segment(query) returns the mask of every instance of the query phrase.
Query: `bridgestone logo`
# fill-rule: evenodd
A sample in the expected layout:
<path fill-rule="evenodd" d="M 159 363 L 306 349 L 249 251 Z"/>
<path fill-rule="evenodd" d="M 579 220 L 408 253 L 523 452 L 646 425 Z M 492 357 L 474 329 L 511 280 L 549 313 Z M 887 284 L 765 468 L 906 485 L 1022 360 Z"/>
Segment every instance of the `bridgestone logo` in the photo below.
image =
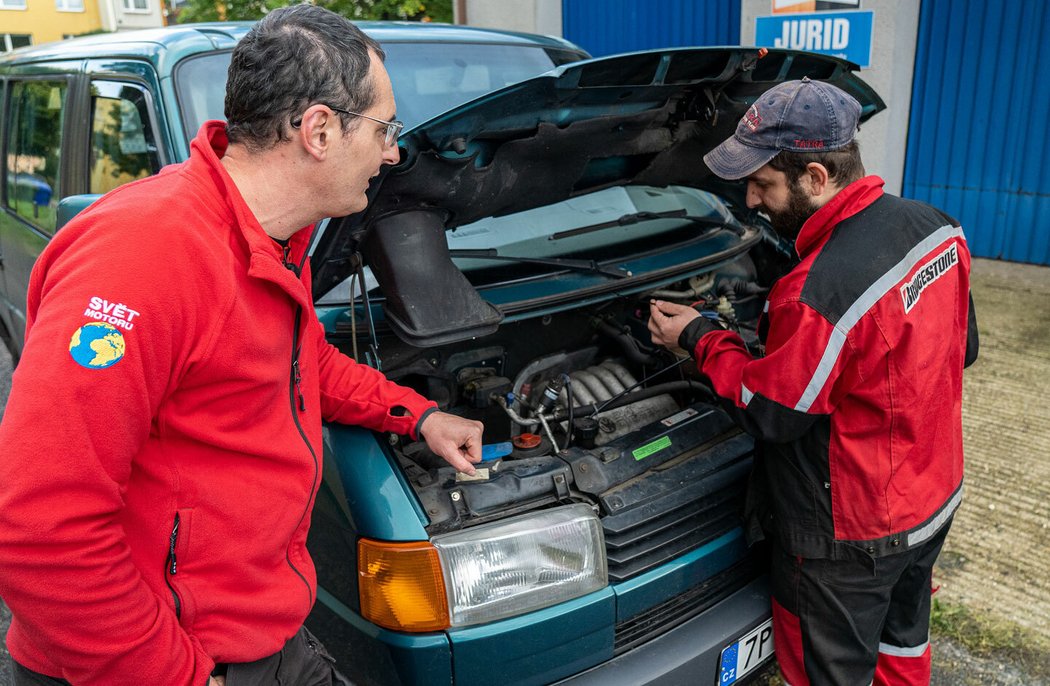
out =
<path fill-rule="evenodd" d="M 940 254 L 919 268 L 910 281 L 900 287 L 900 291 L 905 313 L 909 312 L 917 303 L 925 289 L 958 263 L 958 250 L 956 244 L 952 244 Z"/>

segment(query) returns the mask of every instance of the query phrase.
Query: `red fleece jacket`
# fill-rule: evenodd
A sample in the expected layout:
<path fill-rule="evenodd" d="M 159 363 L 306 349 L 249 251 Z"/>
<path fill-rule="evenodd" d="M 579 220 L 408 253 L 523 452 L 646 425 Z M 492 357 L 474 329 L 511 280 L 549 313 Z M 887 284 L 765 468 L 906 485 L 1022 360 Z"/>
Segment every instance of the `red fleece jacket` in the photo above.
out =
<path fill-rule="evenodd" d="M 308 264 L 299 276 L 285 264 L 302 265 L 310 231 L 304 228 L 289 241 L 287 258 L 257 222 L 219 161 L 227 144 L 222 122 L 209 122 L 193 142 L 190 160 L 108 194 L 58 233 L 36 263 L 29 288 L 27 339 L 0 430 L 0 593 L 14 614 L 7 641 L 11 655 L 28 668 L 81 685 L 203 685 L 216 662 L 251 661 L 276 652 L 299 627 L 315 601 L 315 571 L 304 544 L 321 469 L 321 418 L 409 435 L 431 402 L 346 357 L 326 342 L 313 310 Z"/>

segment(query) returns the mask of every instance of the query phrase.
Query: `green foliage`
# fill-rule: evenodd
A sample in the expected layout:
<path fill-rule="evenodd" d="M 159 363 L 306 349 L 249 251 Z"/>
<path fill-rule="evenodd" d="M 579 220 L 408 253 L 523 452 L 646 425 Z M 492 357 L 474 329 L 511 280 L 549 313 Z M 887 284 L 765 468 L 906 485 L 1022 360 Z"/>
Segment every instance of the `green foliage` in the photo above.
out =
<path fill-rule="evenodd" d="M 314 0 L 313 4 L 323 7 L 354 20 L 396 20 L 452 22 L 452 0 Z M 227 21 L 259 19 L 271 10 L 291 4 L 285 0 L 189 0 L 179 13 L 178 23 L 227 20 Z"/>

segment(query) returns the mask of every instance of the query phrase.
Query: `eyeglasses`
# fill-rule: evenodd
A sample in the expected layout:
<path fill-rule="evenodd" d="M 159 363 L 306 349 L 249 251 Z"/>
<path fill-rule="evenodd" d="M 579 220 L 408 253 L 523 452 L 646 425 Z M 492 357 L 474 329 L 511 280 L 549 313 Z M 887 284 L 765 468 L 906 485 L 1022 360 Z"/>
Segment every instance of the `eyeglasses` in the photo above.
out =
<path fill-rule="evenodd" d="M 334 111 L 342 113 L 347 115 L 361 117 L 385 126 L 385 133 L 384 142 L 386 146 L 390 146 L 397 139 L 404 127 L 403 122 L 397 120 L 391 121 L 387 121 L 359 113 L 353 112 L 327 105 L 325 105 Z"/>
<path fill-rule="evenodd" d="M 386 126 L 385 131 L 384 144 L 388 146 L 392 145 L 398 137 L 404 126 L 403 122 L 397 120 L 391 121 L 382 120 L 371 116 L 342 109 L 323 103 L 321 103 L 333 111 L 352 116 L 361 117 Z M 301 124 L 301 118 L 298 117 L 290 122 L 293 127 L 298 128 Z"/>

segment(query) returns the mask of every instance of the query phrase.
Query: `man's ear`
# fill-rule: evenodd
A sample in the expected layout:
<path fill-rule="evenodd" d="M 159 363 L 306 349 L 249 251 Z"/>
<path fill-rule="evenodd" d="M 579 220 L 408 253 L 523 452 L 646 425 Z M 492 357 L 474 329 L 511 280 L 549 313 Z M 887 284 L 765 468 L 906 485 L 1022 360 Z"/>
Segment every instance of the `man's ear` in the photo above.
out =
<path fill-rule="evenodd" d="M 316 104 L 306 109 L 303 113 L 301 123 L 297 131 L 299 141 L 307 154 L 319 161 L 323 161 L 326 157 L 332 142 L 339 133 L 339 123 L 335 114 L 322 105 Z"/>
<path fill-rule="evenodd" d="M 825 166 L 816 162 L 810 162 L 801 176 L 801 184 L 814 199 L 821 199 L 825 194 L 831 190 L 830 186 L 832 186 L 829 173 Z"/>

